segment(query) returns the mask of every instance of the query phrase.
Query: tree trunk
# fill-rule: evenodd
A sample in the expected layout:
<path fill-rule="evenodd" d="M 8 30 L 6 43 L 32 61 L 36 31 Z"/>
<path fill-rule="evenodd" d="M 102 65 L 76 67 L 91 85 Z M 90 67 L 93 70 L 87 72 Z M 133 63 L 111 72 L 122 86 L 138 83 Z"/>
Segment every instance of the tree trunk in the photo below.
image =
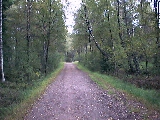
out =
<path fill-rule="evenodd" d="M 0 0 L 0 73 L 1 81 L 4 82 L 5 82 L 4 72 L 3 65 L 3 45 L 2 32 L 2 19 L 3 21 L 2 14 L 2 0 Z"/>
<path fill-rule="evenodd" d="M 123 48 L 125 47 L 123 38 L 122 37 L 121 29 L 120 18 L 120 4 L 119 0 L 117 0 L 117 5 L 118 3 L 117 10 L 117 19 L 119 32 L 119 37 L 121 41 L 121 44 Z"/>
<path fill-rule="evenodd" d="M 113 47 L 113 37 L 111 28 L 110 19 L 110 14 L 108 12 L 108 19 L 109 25 L 109 29 L 111 41 L 108 43 L 111 45 L 109 45 L 112 49 Z"/>
<path fill-rule="evenodd" d="M 129 71 L 128 69 L 129 73 L 134 73 L 134 71 L 135 71 L 132 63 L 132 59 L 131 55 L 128 54 L 127 57 L 128 57 L 128 61 Z"/>
<path fill-rule="evenodd" d="M 125 37 L 124 40 L 130 40 L 131 38 L 131 33 L 133 33 L 133 28 L 131 31 L 129 27 L 130 27 L 129 20 L 128 22 L 129 18 L 127 16 L 127 8 L 126 3 L 127 5 L 126 0 L 123 0 L 123 7 L 124 5 L 123 9 L 124 15 L 123 14 L 124 20 L 124 21 L 126 28 L 125 36 L 123 37 Z M 128 60 L 129 72 L 133 73 L 138 72 L 139 66 L 138 60 L 136 55 L 133 54 L 135 53 L 127 53 Z M 123 44 L 125 50 L 126 45 L 125 41 L 123 41 Z M 132 46 L 133 45 L 129 46 L 132 47 Z"/>
<path fill-rule="evenodd" d="M 31 1 L 29 0 L 27 0 L 27 20 L 26 33 L 27 47 L 27 64 L 28 64 L 27 66 L 29 69 L 30 65 L 29 67 L 30 61 L 30 19 L 31 5 Z M 27 72 L 27 79 L 29 82 L 30 78 L 30 74 L 28 70 Z"/>
<path fill-rule="evenodd" d="M 28 58 L 27 59 L 29 64 L 29 53 L 30 49 L 29 51 L 30 47 L 30 16 L 31 8 L 31 4 L 30 0 L 27 0 L 27 28 L 26 26 L 27 30 L 26 36 L 27 42 L 27 56 Z"/>
<path fill-rule="evenodd" d="M 124 15 L 123 18 L 124 16 L 124 21 L 126 28 L 126 32 L 127 36 L 126 34 L 128 40 L 130 38 L 130 34 L 129 30 L 130 32 L 129 27 L 128 21 L 127 14 L 126 2 L 127 1 L 123 0 L 124 7 L 123 8 Z"/>
<path fill-rule="evenodd" d="M 146 60 L 145 64 L 145 68 L 146 66 L 145 71 L 148 76 L 148 60 L 147 55 L 145 56 L 146 58 L 145 62 Z"/>
<path fill-rule="evenodd" d="M 154 0 L 155 17 L 156 19 L 155 25 L 156 39 L 157 48 L 157 52 L 155 56 L 155 64 L 156 68 L 158 71 L 158 73 L 160 73 L 160 69 L 159 71 L 160 67 L 160 49 L 159 36 L 159 18 L 160 20 L 159 15 L 159 9 L 160 5 L 159 7 L 159 1 L 158 0 Z"/>
<path fill-rule="evenodd" d="M 48 6 L 49 10 L 48 8 L 49 16 L 49 20 L 48 25 L 49 25 L 47 34 L 47 38 L 45 42 L 45 49 L 44 47 L 45 51 L 45 65 L 44 63 L 45 66 L 44 67 L 45 71 L 44 69 L 45 75 L 46 76 L 47 75 L 47 71 L 48 59 L 49 48 L 51 36 L 50 37 L 51 31 L 51 18 L 52 8 L 51 10 L 52 5 L 51 0 L 49 0 L 48 2 L 49 8 Z"/>
<path fill-rule="evenodd" d="M 97 48 L 104 57 L 108 60 L 109 57 L 107 53 L 102 49 L 101 48 L 94 36 L 93 33 L 89 19 L 87 15 L 88 12 L 87 9 L 86 5 L 84 5 L 84 10 L 85 14 L 84 12 L 85 15 L 85 19 L 88 31 L 90 36 L 90 40 L 92 40 L 96 46 Z M 83 4 L 83 1 L 82 2 Z"/>
<path fill-rule="evenodd" d="M 133 62 L 135 66 L 135 73 L 138 74 L 139 74 L 140 70 L 138 58 L 136 54 L 133 54 Z"/>
<path fill-rule="evenodd" d="M 156 22 L 155 22 L 156 36 L 156 42 L 158 46 L 159 47 L 160 47 L 159 44 L 159 6 L 160 8 L 158 0 L 155 0 L 154 2 L 155 14 Z"/>

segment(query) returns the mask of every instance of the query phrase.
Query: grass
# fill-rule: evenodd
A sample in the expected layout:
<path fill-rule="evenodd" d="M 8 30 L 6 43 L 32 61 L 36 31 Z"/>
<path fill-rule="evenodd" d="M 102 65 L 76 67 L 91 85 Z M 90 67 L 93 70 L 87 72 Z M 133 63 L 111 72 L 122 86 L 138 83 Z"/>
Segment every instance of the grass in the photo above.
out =
<path fill-rule="evenodd" d="M 2 119 L 9 120 L 21 120 L 25 119 L 23 118 L 26 114 L 29 109 L 31 108 L 34 103 L 44 92 L 49 84 L 54 81 L 56 77 L 60 72 L 63 68 L 64 64 L 62 62 L 59 67 L 52 73 L 42 80 L 40 80 L 32 81 L 32 84 L 26 85 L 24 84 L 26 83 L 18 83 L 20 84 L 12 83 L 8 83 L 10 84 L 5 86 L 6 83 L 2 84 L 4 85 L 1 84 L 0 89 L 0 95 L 1 95 L 3 99 L 0 100 L 1 101 L 0 106 L 0 120 L 4 120 Z M 27 88 L 23 89 L 21 89 L 25 87 L 21 87 L 23 86 L 27 86 Z"/>
<path fill-rule="evenodd" d="M 157 90 L 152 90 L 139 88 L 134 85 L 123 81 L 111 76 L 100 74 L 101 73 L 92 72 L 88 70 L 82 66 L 78 63 L 76 63 L 78 66 L 78 68 L 88 73 L 92 80 L 95 82 L 100 86 L 105 89 L 109 89 L 107 88 L 111 86 L 115 88 L 116 88 L 116 89 L 126 93 L 129 95 L 133 96 L 138 100 L 146 104 L 148 106 L 146 107 L 157 109 L 159 112 L 160 108 L 160 92 L 156 91 Z"/>

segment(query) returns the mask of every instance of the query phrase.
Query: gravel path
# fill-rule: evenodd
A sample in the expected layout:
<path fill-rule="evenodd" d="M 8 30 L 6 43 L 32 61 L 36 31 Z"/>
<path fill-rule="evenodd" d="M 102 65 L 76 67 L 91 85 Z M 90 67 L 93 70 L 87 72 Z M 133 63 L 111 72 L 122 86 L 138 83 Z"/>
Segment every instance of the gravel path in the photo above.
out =
<path fill-rule="evenodd" d="M 150 111 L 146 108 L 140 103 L 133 100 L 129 100 L 123 93 L 119 92 L 112 88 L 109 88 L 111 89 L 105 91 L 101 89 L 91 80 L 87 74 L 77 69 L 76 65 L 75 65 L 71 63 L 66 63 L 64 68 L 60 74 L 56 79 L 56 81 L 51 84 L 46 91 L 42 96 L 34 105 L 32 109 L 27 115 L 26 114 L 25 120 L 160 120 L 160 115 L 158 112 L 154 111 Z M 112 94 L 111 91 L 109 90 L 112 90 Z"/>

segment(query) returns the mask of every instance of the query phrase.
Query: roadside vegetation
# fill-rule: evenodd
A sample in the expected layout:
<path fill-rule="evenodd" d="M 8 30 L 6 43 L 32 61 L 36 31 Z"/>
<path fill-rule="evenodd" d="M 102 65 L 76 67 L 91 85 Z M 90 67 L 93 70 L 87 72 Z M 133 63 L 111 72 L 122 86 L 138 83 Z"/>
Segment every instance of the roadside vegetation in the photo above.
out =
<path fill-rule="evenodd" d="M 0 119 L 3 120 L 3 119 L 10 120 L 18 120 L 23 119 L 23 118 L 27 112 L 32 106 L 37 99 L 43 94 L 49 84 L 54 81 L 56 77 L 60 72 L 63 68 L 64 64 L 62 62 L 55 71 L 48 75 L 44 78 L 38 79 L 39 80 L 34 80 L 28 83 L 28 82 L 19 83 L 15 82 L 8 82 L 0 83 Z"/>
<path fill-rule="evenodd" d="M 73 46 L 71 51 L 73 59 L 80 62 L 84 66 L 90 70 L 95 71 L 117 77 L 133 84 L 141 88 L 150 89 L 160 90 L 160 58 L 159 25 L 159 10 L 158 12 L 156 6 L 160 5 L 155 1 L 150 2 L 146 1 L 130 1 L 122 0 L 112 1 L 101 0 L 98 2 L 95 0 L 89 0 L 87 1 L 83 1 L 81 6 L 75 15 L 75 21 L 74 30 L 72 36 Z M 155 3 L 155 6 L 150 5 Z"/>
<path fill-rule="evenodd" d="M 121 91 L 124 92 L 130 96 L 134 96 L 134 98 L 146 104 L 146 106 L 152 109 L 158 109 L 156 110 L 160 111 L 160 92 L 157 90 L 151 89 L 147 89 L 139 88 L 136 86 L 123 80 L 121 80 L 115 77 L 108 75 L 102 74 L 97 72 L 93 72 L 89 70 L 85 67 L 79 63 L 75 63 L 78 65 L 78 68 L 86 72 L 87 72 L 94 82 L 95 82 L 104 89 L 106 89 L 107 90 L 110 86 L 115 88 L 116 89 Z"/>

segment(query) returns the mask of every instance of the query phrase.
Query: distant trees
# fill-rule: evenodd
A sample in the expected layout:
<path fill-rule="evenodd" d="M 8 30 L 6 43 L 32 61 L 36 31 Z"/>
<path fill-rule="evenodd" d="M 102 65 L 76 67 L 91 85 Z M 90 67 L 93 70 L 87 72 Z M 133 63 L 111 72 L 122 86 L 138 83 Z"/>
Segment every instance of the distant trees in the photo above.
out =
<path fill-rule="evenodd" d="M 6 28 L 4 36 L 5 36 L 4 43 L 4 67 L 6 79 L 10 81 L 23 81 L 28 80 L 28 82 L 39 78 L 45 76 L 56 68 L 63 57 L 63 54 L 65 50 L 65 37 L 66 33 L 64 19 L 64 15 L 60 1 L 48 0 L 43 1 L 41 0 L 36 1 L 34 0 L 28 0 L 26 1 L 19 1 L 14 4 L 8 9 L 5 12 L 6 19 L 5 24 Z"/>
<path fill-rule="evenodd" d="M 85 65 L 90 68 L 99 70 L 105 72 L 109 72 L 117 74 L 119 70 L 123 70 L 129 73 L 133 73 L 137 74 L 150 72 L 158 74 L 160 73 L 154 69 L 160 65 L 158 62 L 159 61 L 158 54 L 159 48 L 155 46 L 159 44 L 157 44 L 157 37 L 159 37 L 159 27 L 157 27 L 157 17 L 155 17 L 155 14 L 158 15 L 153 9 L 148 1 L 143 0 L 139 2 L 130 0 L 129 1 L 123 0 L 113 0 L 109 1 L 103 0 L 95 1 L 97 0 L 90 0 L 88 1 L 83 1 L 82 6 L 79 10 L 75 17 L 75 23 L 73 37 L 74 43 L 74 47 L 77 51 L 77 59 Z M 90 63 L 96 63 L 93 65 Z M 96 68 L 92 67 L 95 66 Z"/>

